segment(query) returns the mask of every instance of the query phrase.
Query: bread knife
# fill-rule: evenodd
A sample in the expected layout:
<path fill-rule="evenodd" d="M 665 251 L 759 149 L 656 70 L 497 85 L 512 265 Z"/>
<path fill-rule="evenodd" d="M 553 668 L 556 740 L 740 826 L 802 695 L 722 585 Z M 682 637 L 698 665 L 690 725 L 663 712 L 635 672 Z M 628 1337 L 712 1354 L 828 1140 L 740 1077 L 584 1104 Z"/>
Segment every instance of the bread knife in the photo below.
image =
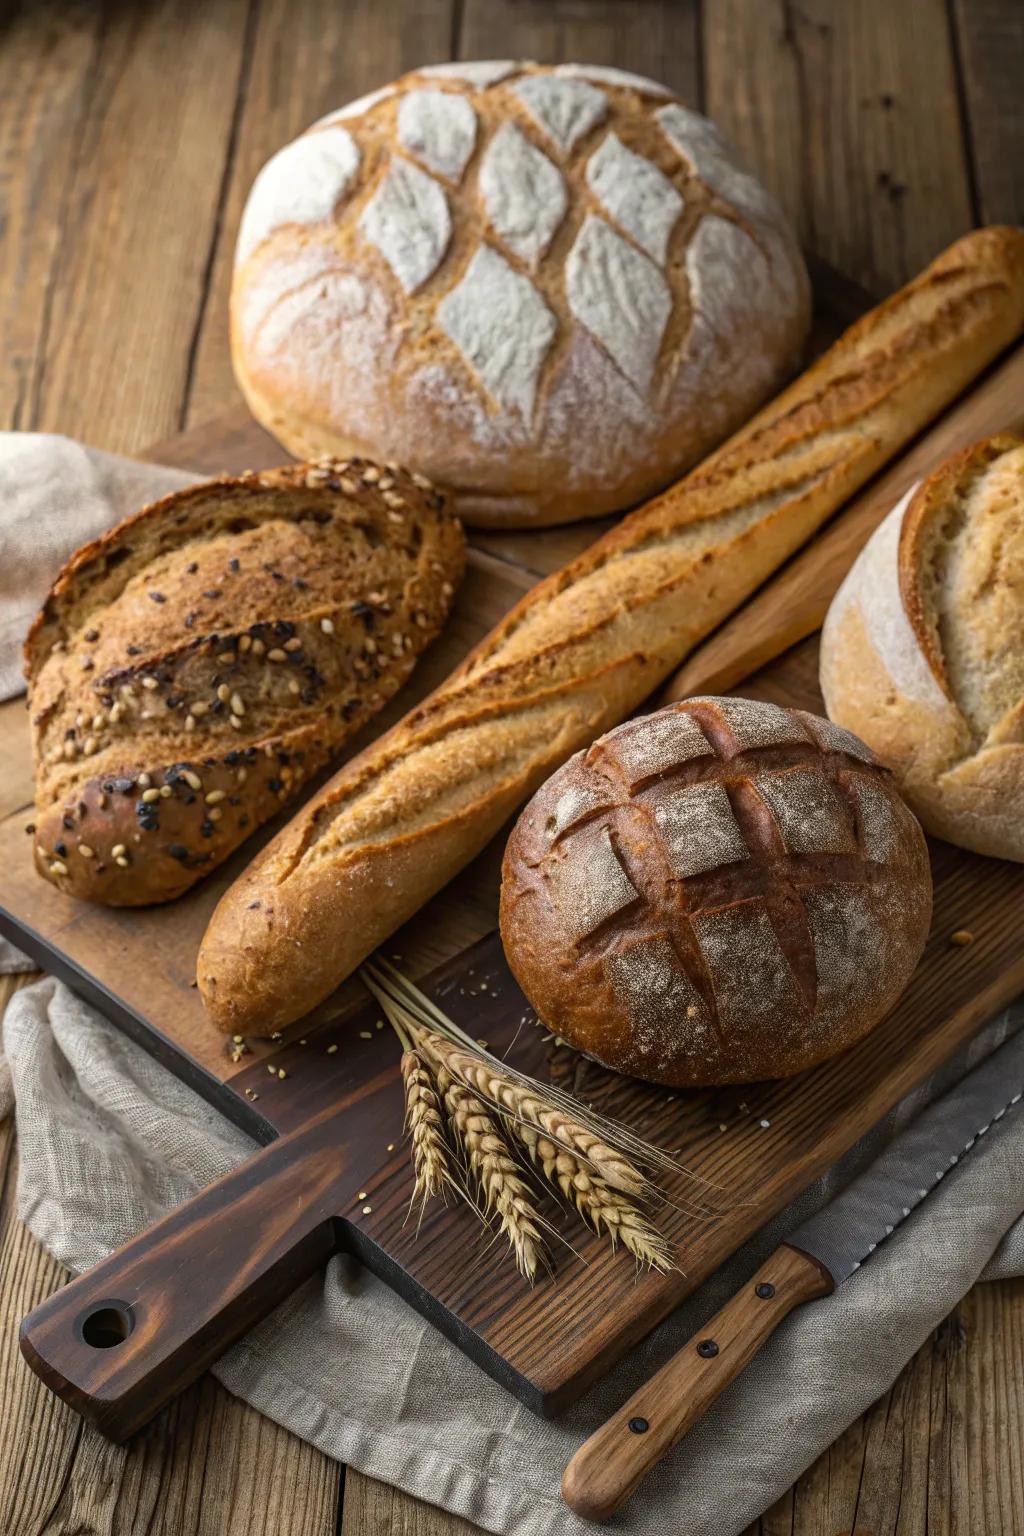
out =
<path fill-rule="evenodd" d="M 849 1279 L 977 1145 L 1019 1114 L 1024 1086 L 1024 1033 L 1023 1029 L 914 1120 L 866 1171 L 852 1181 L 832 1202 L 790 1234 L 746 1284 L 704 1327 L 585 1442 L 566 1467 L 562 1482 L 563 1499 L 578 1515 L 597 1522 L 606 1521 L 626 1502 L 649 1471 L 681 1440 L 796 1305 L 826 1295 Z"/>

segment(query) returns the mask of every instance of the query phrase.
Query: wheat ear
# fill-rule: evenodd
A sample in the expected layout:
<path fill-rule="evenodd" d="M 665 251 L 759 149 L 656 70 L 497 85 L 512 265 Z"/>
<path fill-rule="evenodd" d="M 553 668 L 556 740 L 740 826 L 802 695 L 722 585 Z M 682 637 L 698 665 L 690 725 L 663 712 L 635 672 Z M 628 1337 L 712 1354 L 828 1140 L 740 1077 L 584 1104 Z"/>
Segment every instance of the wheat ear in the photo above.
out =
<path fill-rule="evenodd" d="M 464 1150 L 468 1169 L 479 1196 L 484 1215 L 494 1213 L 511 1247 L 521 1273 L 532 1282 L 546 1257 L 538 1224 L 539 1219 L 529 1192 L 509 1149 L 486 1105 L 479 1100 L 466 1085 L 442 1067 L 438 1073 L 438 1081 L 454 1137 Z"/>
<path fill-rule="evenodd" d="M 445 1066 L 452 1076 L 460 1079 L 517 1125 L 531 1125 L 594 1169 L 608 1186 L 632 1197 L 648 1197 L 654 1190 L 649 1179 L 620 1152 L 562 1109 L 547 1102 L 521 1081 L 505 1073 L 490 1060 L 461 1049 L 438 1034 L 423 1029 L 418 1037 L 423 1049 Z"/>
<path fill-rule="evenodd" d="M 401 1058 L 401 1069 L 405 1092 L 406 1128 L 411 1138 L 415 1179 L 411 1204 L 419 1198 L 425 1203 L 430 1197 L 442 1194 L 447 1185 L 453 1185 L 444 1135 L 444 1125 L 438 1096 L 428 1067 L 416 1050 L 406 1049 Z"/>
<path fill-rule="evenodd" d="M 585 1222 L 600 1236 L 603 1230 L 609 1235 L 613 1250 L 619 1239 L 641 1264 L 664 1273 L 674 1268 L 666 1239 L 631 1201 L 598 1178 L 566 1148 L 544 1136 L 531 1125 L 515 1124 L 513 1130 L 546 1180 L 559 1189 L 565 1199 L 574 1205 Z"/>

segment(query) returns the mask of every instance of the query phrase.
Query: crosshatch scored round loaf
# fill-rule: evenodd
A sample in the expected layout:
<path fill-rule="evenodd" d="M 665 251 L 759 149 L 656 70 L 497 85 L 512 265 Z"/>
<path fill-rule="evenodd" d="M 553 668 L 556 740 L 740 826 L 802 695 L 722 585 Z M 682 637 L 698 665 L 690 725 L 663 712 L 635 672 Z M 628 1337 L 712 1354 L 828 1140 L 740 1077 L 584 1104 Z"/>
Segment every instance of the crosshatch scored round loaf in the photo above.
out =
<path fill-rule="evenodd" d="M 921 955 L 930 922 L 931 883 L 924 835 L 884 769 L 856 736 L 814 715 L 744 698 L 697 698 L 624 724 L 579 753 L 548 779 L 523 812 L 506 849 L 501 897 L 501 931 L 510 966 L 541 1019 L 579 1049 L 618 1071 L 670 1085 L 724 1084 L 791 1075 L 848 1046 L 872 1028 L 896 1002 Z"/>
<path fill-rule="evenodd" d="M 468 521 L 530 524 L 595 516 L 637 502 L 675 477 L 746 419 L 796 365 L 809 321 L 809 286 L 799 249 L 778 207 L 756 180 L 739 169 L 717 129 L 654 82 L 612 68 L 503 62 L 424 67 L 322 119 L 271 159 L 254 182 L 240 226 L 232 298 L 232 349 L 238 380 L 257 418 L 291 450 L 304 457 L 326 452 L 396 459 L 455 490 L 457 511 Z"/>

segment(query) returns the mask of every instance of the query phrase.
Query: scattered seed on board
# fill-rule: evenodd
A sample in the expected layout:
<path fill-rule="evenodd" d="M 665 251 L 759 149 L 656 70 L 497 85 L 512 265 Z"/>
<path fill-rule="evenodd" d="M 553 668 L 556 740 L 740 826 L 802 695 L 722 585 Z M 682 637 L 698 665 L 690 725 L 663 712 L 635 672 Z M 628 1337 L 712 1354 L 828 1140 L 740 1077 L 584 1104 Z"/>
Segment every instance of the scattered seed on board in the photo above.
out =
<path fill-rule="evenodd" d="M 372 1206 L 368 1204 L 361 1206 L 362 1214 L 367 1215 L 372 1213 Z"/>
<path fill-rule="evenodd" d="M 387 1152 L 394 1152 L 395 1148 L 395 1143 L 388 1143 L 386 1149 Z"/>
<path fill-rule="evenodd" d="M 277 1071 L 277 1078 L 281 1080 L 287 1078 L 287 1073 L 285 1069 L 281 1068 Z"/>
<path fill-rule="evenodd" d="M 760 1120 L 760 1128 L 765 1129 L 770 1128 L 771 1121 L 765 1118 Z"/>
<path fill-rule="evenodd" d="M 359 1200 L 366 1200 L 368 1192 L 366 1190 L 358 1191 L 357 1198 Z"/>
<path fill-rule="evenodd" d="M 327 1047 L 327 1054 L 332 1054 L 338 1051 L 338 1046 L 335 1042 Z"/>
<path fill-rule="evenodd" d="M 974 940 L 974 936 L 972 932 L 965 929 L 953 931 L 950 940 L 952 945 L 958 947 L 964 947 L 970 945 Z"/>
<path fill-rule="evenodd" d="M 372 1032 L 368 1030 L 359 1030 L 359 1037 L 367 1040 L 372 1039 Z"/>
<path fill-rule="evenodd" d="M 276 1075 L 277 1070 L 272 1064 L 268 1064 L 267 1070 L 270 1075 Z"/>

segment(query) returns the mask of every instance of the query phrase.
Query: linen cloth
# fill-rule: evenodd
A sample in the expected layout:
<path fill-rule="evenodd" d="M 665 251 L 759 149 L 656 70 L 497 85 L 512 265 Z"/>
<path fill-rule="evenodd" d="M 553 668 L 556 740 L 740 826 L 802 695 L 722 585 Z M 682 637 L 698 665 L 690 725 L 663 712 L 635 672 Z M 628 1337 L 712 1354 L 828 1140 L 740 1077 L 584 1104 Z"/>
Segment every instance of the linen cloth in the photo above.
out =
<path fill-rule="evenodd" d="M 595 1528 L 575 1518 L 558 1497 L 561 1469 L 583 1439 L 706 1320 L 797 1223 L 828 1200 L 925 1105 L 1024 1023 L 1024 1007 L 1017 1005 L 981 1030 L 972 1043 L 748 1245 L 573 1410 L 552 1423 L 537 1419 L 357 1262 L 341 1255 L 219 1361 L 214 1372 L 228 1389 L 335 1458 L 508 1536 L 581 1536 Z M 978 1144 L 880 1250 L 836 1294 L 796 1310 L 706 1417 L 648 1479 L 613 1525 L 637 1536 L 733 1536 L 781 1495 L 824 1448 L 889 1386 L 910 1356 L 976 1280 L 1024 1273 L 1024 1114 Z M 60 983 L 45 978 L 18 992 L 8 1005 L 2 1028 L 16 1104 L 20 1159 L 17 1209 L 32 1233 L 64 1266 L 78 1273 L 252 1152 L 250 1140 Z M 109 486 L 111 522 L 124 508 L 117 495 L 131 482 L 146 500 L 167 486 L 168 470 L 146 485 L 138 465 L 124 473 L 104 455 L 105 483 L 89 469 L 89 486 Z M 16 527 L 34 534 L 46 504 L 36 503 L 36 519 L 1 519 L 5 542 Z M 0 439 L 0 482 L 17 498 L 19 483 L 2 472 L 10 450 Z M 12 631 L 5 582 L 0 590 L 0 635 Z M 0 941 L 0 970 L 25 963 Z M 66 517 L 74 499 L 63 482 L 58 500 Z M 94 462 L 61 448 L 64 464 Z"/>

